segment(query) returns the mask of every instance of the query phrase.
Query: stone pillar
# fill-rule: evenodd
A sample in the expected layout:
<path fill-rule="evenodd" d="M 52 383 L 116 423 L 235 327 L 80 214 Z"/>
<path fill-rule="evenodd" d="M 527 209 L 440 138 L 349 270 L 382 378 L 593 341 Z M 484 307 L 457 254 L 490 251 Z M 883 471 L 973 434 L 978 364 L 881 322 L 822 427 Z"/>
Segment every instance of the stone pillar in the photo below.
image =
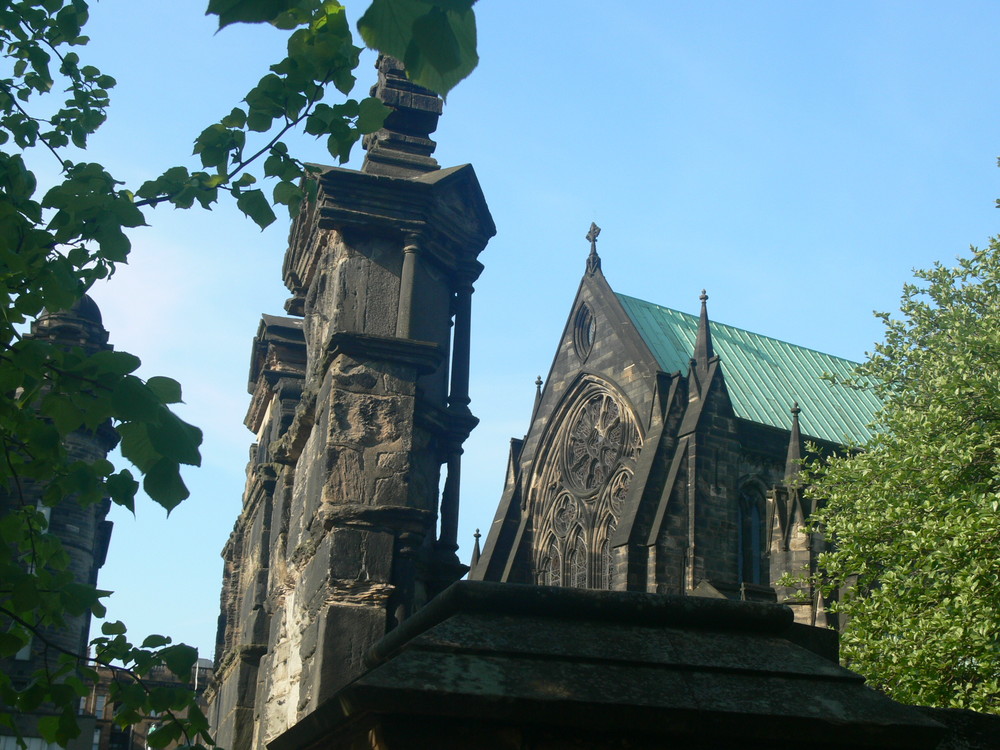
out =
<path fill-rule="evenodd" d="M 400 282 L 400 292 L 396 331 L 396 337 L 407 339 L 411 337 L 411 326 L 413 315 L 413 303 L 415 279 L 419 248 L 417 237 L 412 236 L 407 238 L 407 243 L 403 250 L 403 258 Z"/>
<path fill-rule="evenodd" d="M 271 625 L 253 705 L 256 749 L 309 713 L 363 671 L 363 658 L 370 646 L 465 571 L 455 556 L 461 447 L 476 422 L 469 409 L 469 349 L 472 284 L 484 267 L 476 259 L 496 230 L 471 166 L 440 169 L 430 156 L 441 100 L 405 79 L 398 61 L 381 57 L 375 94 L 393 109 L 382 130 L 365 139 L 368 155 L 361 172 L 331 167 L 319 174 L 316 200 L 303 208 L 292 229 L 282 272 L 293 297 L 286 309 L 300 313 L 306 362 L 293 362 L 289 323 L 272 323 L 271 349 L 258 348 L 250 380 L 256 382 L 252 424 L 278 420 L 269 440 L 260 439 L 259 461 L 275 463 L 278 486 L 273 503 L 275 537 L 267 574 L 265 610 Z M 289 418 L 273 384 L 254 375 L 281 361 L 303 375 L 294 416 Z M 225 717 L 241 688 L 235 672 L 221 674 L 216 715 Z M 245 519 L 246 549 L 259 548 L 264 528 Z M 447 489 L 439 498 L 441 464 L 448 465 Z M 241 564 L 256 566 L 245 553 Z M 442 538 L 435 534 L 440 517 Z"/>
<path fill-rule="evenodd" d="M 461 274 L 455 296 L 455 326 L 454 330 L 450 394 L 448 400 L 450 409 L 461 412 L 467 412 L 470 401 L 469 390 L 471 333 L 471 299 L 474 289 L 469 271 Z"/>
<path fill-rule="evenodd" d="M 448 400 L 449 410 L 460 419 L 471 417 L 469 390 L 471 336 L 471 297 L 474 290 L 471 274 L 467 272 L 460 274 L 454 300 L 454 327 L 450 389 Z M 440 519 L 440 531 L 437 547 L 443 558 L 449 560 L 458 550 L 458 521 L 460 506 L 460 487 L 462 444 L 466 436 L 459 433 L 447 445 L 447 476 L 441 500 Z"/>

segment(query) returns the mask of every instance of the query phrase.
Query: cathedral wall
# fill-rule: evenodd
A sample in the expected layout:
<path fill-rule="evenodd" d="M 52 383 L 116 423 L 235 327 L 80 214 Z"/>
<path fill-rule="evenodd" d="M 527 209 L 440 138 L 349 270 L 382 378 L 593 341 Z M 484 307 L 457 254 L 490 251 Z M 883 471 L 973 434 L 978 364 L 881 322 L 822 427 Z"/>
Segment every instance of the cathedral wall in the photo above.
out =
<path fill-rule="evenodd" d="M 710 388 L 706 404 L 702 410 L 689 459 L 696 462 L 694 476 L 696 504 L 695 517 L 695 565 L 693 585 L 703 578 L 717 584 L 738 587 L 737 560 L 737 488 L 739 481 L 739 446 L 736 426 L 731 407 L 720 378 L 717 377 Z"/>
<path fill-rule="evenodd" d="M 594 398 L 588 391 L 576 391 L 588 376 L 596 376 L 624 411 L 625 422 L 635 424 L 635 446 L 641 446 L 651 422 L 657 370 L 649 366 L 648 357 L 633 341 L 631 327 L 625 323 L 618 302 L 602 277 L 591 277 L 584 281 L 560 343 L 537 411 L 522 451 L 520 465 L 521 491 L 528 501 L 528 513 L 534 518 L 544 511 L 533 506 L 548 496 L 547 488 L 555 477 L 563 477 L 565 469 L 549 468 L 570 446 L 573 431 L 583 426 L 554 421 L 584 418 L 566 399 Z M 602 589 L 615 584 L 620 575 L 619 566 L 611 557 L 609 538 L 617 523 L 638 454 L 630 446 L 624 474 L 615 487 L 596 488 L 592 498 L 585 493 L 576 516 L 587 550 L 588 584 Z M 547 553 L 542 548 L 553 544 L 549 537 L 543 539 L 532 521 L 526 524 L 509 581 L 537 584 L 542 573 L 536 568 Z M 561 561 L 560 565 L 568 572 L 571 561 Z M 605 480 L 613 484 L 617 478 L 610 476 Z M 607 506 L 610 501 L 614 506 L 613 513 Z"/>

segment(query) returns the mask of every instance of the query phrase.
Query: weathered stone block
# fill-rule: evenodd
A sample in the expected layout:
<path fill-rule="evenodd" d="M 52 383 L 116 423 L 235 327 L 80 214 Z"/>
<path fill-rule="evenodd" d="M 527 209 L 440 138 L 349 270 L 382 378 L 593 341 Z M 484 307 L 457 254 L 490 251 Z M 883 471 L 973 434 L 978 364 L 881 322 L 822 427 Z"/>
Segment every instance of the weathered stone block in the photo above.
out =
<path fill-rule="evenodd" d="M 319 641 L 321 645 L 319 654 L 312 666 L 315 681 L 309 706 L 310 710 L 331 696 L 340 688 L 362 673 L 364 669 L 364 657 L 372 645 L 385 634 L 387 623 L 387 614 L 384 606 L 349 606 L 331 605 L 320 614 Z"/>
<path fill-rule="evenodd" d="M 329 440 L 334 444 L 350 444 L 367 447 L 390 444 L 404 437 L 405 421 L 410 412 L 409 405 L 404 397 L 346 394 L 340 391 L 334 398 L 331 408 Z"/>
<path fill-rule="evenodd" d="M 353 448 L 331 446 L 326 449 L 326 479 L 322 497 L 324 503 L 354 503 L 363 504 L 370 501 L 367 490 L 368 478 L 365 471 L 364 456 L 362 452 Z"/>
<path fill-rule="evenodd" d="M 376 478 L 374 495 L 372 501 L 374 505 L 405 505 L 408 492 L 406 477 L 402 474 L 395 474 L 387 477 Z"/>

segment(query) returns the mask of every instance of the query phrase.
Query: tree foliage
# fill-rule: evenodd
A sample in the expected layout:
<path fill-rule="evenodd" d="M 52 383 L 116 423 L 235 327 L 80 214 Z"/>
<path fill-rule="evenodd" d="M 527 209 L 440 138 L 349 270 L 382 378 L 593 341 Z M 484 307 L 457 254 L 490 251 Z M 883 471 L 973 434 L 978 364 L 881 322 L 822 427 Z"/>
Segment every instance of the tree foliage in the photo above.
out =
<path fill-rule="evenodd" d="M 225 195 L 262 228 L 276 220 L 272 205 L 284 205 L 293 216 L 309 191 L 305 164 L 290 153 L 282 138 L 295 127 L 324 140 L 329 155 L 343 163 L 360 137 L 379 128 L 389 110 L 374 98 L 351 99 L 359 57 L 342 5 L 332 0 L 209 0 L 208 13 L 218 16 L 220 29 L 234 23 L 269 23 L 288 34 L 287 56 L 274 64 L 239 104 L 193 139 L 198 167 L 176 166 L 144 184 L 129 187 L 114 178 L 102 165 L 77 159 L 106 118 L 115 79 L 84 60 L 88 6 L 85 0 L 0 0 L 0 54 L 6 63 L 0 76 L 0 285 L 0 483 L 14 508 L 0 517 L 0 658 L 13 656 L 33 637 L 46 642 L 46 631 L 62 626 L 68 615 L 104 614 L 103 592 L 75 581 L 67 554 L 36 503 L 51 507 L 70 500 L 86 506 L 106 499 L 133 510 L 140 483 L 147 496 L 169 511 L 188 496 L 180 467 L 200 464 L 201 431 L 180 419 L 169 407 L 181 400 L 181 386 L 167 377 L 138 378 L 139 359 L 129 353 L 106 351 L 94 355 L 23 335 L 27 325 L 44 311 L 69 309 L 96 281 L 110 277 L 131 252 L 129 229 L 146 224 L 148 209 L 161 204 L 209 209 Z M 476 65 L 473 0 L 375 0 L 363 19 L 361 34 L 371 46 L 400 54 L 415 68 L 415 80 L 444 93 Z M 163 665 L 185 678 L 196 658 L 195 649 L 152 635 L 139 646 L 129 643 L 121 623 L 111 623 L 93 643 L 97 663 L 117 663 L 134 679 L 115 682 L 116 722 L 125 725 L 152 711 L 188 710 L 187 717 L 168 721 L 150 745 L 211 743 L 206 722 L 189 694 L 167 694 L 144 688 L 143 676 Z M 27 713 L 47 703 L 60 711 L 39 725 L 45 740 L 65 743 L 79 732 L 75 710 L 95 676 L 83 654 L 61 653 L 22 687 L 0 672 L 0 722 L 13 727 L 10 711 Z M 76 431 L 95 431 L 109 424 L 118 432 L 122 454 L 133 466 L 119 469 L 106 460 L 76 461 L 67 452 L 64 438 Z M 59 179 L 43 188 L 35 177 L 42 159 L 59 168 Z"/>
<path fill-rule="evenodd" d="M 873 382 L 885 405 L 877 417 L 877 435 L 858 453 L 829 460 L 808 470 L 812 495 L 826 500 L 813 522 L 835 546 L 820 558 L 827 589 L 844 589 L 838 608 L 848 619 L 842 642 L 846 662 L 900 702 L 1000 712 L 1000 317 L 1000 241 L 993 239 L 986 250 L 974 249 L 953 268 L 939 264 L 915 274 L 918 283 L 905 285 L 898 319 L 882 313 L 886 338 L 858 369 L 859 381 Z"/>

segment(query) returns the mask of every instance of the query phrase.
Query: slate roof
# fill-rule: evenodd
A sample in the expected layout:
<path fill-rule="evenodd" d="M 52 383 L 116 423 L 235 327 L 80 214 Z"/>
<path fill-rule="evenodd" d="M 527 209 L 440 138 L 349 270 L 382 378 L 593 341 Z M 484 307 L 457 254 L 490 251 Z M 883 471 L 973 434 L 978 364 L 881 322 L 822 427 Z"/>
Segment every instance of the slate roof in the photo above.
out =
<path fill-rule="evenodd" d="M 855 362 L 712 321 L 710 329 L 715 354 L 719 357 L 735 413 L 740 418 L 786 430 L 790 429 L 791 419 L 789 411 L 795 400 L 803 408 L 800 417 L 801 430 L 806 436 L 836 443 L 864 442 L 872 435 L 868 426 L 881 404 L 874 392 L 832 385 L 820 378 L 825 372 L 848 377 L 856 366 Z M 694 348 L 699 317 L 617 293 L 618 299 L 637 330 L 665 372 L 687 372 Z"/>
<path fill-rule="evenodd" d="M 459 580 L 375 644 L 364 658 L 369 669 L 267 745 L 272 750 L 349 746 L 348 737 L 364 738 L 381 725 L 380 736 L 398 737 L 392 748 L 606 747 L 791 748 L 937 748 L 943 726 L 865 686 L 863 678 L 837 665 L 835 632 L 796 624 L 788 607 L 751 602 L 618 591 L 604 591 Z M 406 716 L 409 724 L 392 726 Z"/>

